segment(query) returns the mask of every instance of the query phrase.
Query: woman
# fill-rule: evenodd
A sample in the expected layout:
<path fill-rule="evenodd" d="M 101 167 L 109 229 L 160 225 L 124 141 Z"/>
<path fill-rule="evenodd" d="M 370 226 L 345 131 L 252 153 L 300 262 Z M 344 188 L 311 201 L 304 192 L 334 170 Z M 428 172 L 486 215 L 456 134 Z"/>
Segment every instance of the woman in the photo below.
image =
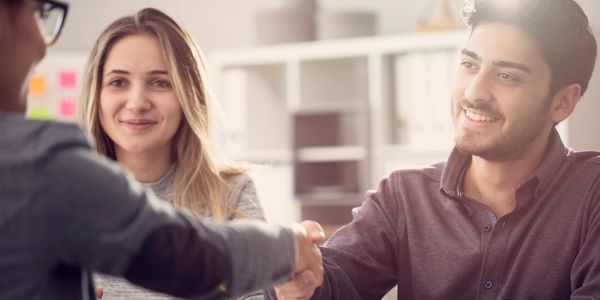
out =
<path fill-rule="evenodd" d="M 199 216 L 210 217 L 220 221 L 241 217 L 264 219 L 263 212 L 258 202 L 253 183 L 241 167 L 223 159 L 217 151 L 210 135 L 209 109 L 212 105 L 212 97 L 207 87 L 206 76 L 200 54 L 189 35 L 173 19 L 156 9 L 144 9 L 131 16 L 122 18 L 112 23 L 100 36 L 89 59 L 86 77 L 82 87 L 82 125 L 96 141 L 96 151 L 118 162 L 133 173 L 136 179 L 152 189 L 160 198 L 177 206 L 187 208 Z M 120 279 L 98 276 L 98 286 L 102 288 L 108 299 L 119 296 L 129 298 L 161 298 L 160 296 L 127 284 Z"/>

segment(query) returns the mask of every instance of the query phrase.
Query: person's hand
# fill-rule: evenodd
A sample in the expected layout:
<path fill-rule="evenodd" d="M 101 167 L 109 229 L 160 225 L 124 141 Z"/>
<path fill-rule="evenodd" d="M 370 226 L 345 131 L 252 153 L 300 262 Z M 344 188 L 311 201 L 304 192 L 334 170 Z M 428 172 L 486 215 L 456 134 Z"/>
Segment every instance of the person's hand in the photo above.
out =
<path fill-rule="evenodd" d="M 291 281 L 285 284 L 275 287 L 275 291 L 278 299 L 307 299 L 311 297 L 315 289 L 322 284 L 324 271 L 322 261 L 322 257 L 319 249 L 317 245 L 325 242 L 325 235 L 323 229 L 317 222 L 311 221 L 303 221 L 300 226 L 297 224 L 291 228 L 295 231 L 298 247 L 298 257 L 294 276 Z"/>
<path fill-rule="evenodd" d="M 292 229 L 294 230 L 297 242 L 297 258 L 295 270 L 295 275 L 306 270 L 311 270 L 315 275 L 320 285 L 322 282 L 323 269 L 322 262 L 322 257 L 319 249 L 317 245 L 325 241 L 325 235 L 321 225 L 313 221 L 304 221 L 299 224 L 293 224 Z"/>
<path fill-rule="evenodd" d="M 97 287 L 95 290 L 97 299 L 102 299 L 103 295 L 103 288 L 101 287 Z"/>
<path fill-rule="evenodd" d="M 296 275 L 288 282 L 284 284 L 277 286 L 274 288 L 276 296 L 278 300 L 305 300 L 309 299 L 313 295 L 315 290 L 319 285 L 317 279 L 315 275 L 312 271 L 307 270 Z"/>

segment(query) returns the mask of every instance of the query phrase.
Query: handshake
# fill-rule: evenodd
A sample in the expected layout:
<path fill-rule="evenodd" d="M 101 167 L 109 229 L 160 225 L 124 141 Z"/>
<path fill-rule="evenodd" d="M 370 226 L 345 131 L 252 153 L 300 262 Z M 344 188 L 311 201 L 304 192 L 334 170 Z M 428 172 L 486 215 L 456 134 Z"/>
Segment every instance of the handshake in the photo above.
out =
<path fill-rule="evenodd" d="M 291 227 L 295 234 L 297 243 L 297 253 L 294 277 L 288 282 L 275 287 L 275 293 L 278 300 L 284 300 L 309 299 L 313 294 L 315 289 L 323 283 L 324 270 L 323 266 L 321 253 L 318 246 L 325 241 L 325 235 L 323 229 L 319 223 L 312 221 L 304 221 L 299 224 L 295 224 Z"/>

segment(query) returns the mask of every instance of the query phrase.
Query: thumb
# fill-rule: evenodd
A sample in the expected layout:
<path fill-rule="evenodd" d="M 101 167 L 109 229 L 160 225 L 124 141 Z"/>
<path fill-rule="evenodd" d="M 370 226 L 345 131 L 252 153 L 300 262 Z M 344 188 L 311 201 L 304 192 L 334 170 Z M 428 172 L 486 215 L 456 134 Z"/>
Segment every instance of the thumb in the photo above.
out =
<path fill-rule="evenodd" d="M 309 220 L 301 221 L 301 225 L 306 229 L 308 237 L 310 238 L 312 242 L 320 245 L 321 244 L 325 241 L 326 237 L 323 229 L 321 225 L 317 222 Z"/>

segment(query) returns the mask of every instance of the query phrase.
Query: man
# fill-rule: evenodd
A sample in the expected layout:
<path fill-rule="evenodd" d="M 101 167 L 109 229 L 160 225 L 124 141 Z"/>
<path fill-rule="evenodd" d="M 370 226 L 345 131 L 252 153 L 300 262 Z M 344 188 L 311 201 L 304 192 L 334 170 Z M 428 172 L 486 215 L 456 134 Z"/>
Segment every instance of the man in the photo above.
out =
<path fill-rule="evenodd" d="M 91 270 L 124 277 L 141 286 L 181 297 L 230 298 L 289 279 L 294 272 L 309 270 L 322 280 L 322 265 L 319 250 L 311 242 L 323 238 L 319 227 L 290 229 L 273 226 L 256 221 L 242 221 L 219 225 L 196 219 L 190 214 L 172 208 L 144 189 L 113 163 L 104 160 L 93 154 L 80 129 L 73 125 L 24 119 L 28 78 L 37 62 L 43 58 L 47 44 L 51 44 L 57 38 L 68 8 L 67 4 L 51 0 L 0 0 L 0 168 L 0 299 L 95 299 L 90 276 Z"/>
<path fill-rule="evenodd" d="M 397 171 L 382 181 L 377 191 L 370 194 L 351 223 L 339 230 L 322 249 L 325 277 L 323 285 L 316 290 L 310 273 L 300 274 L 291 282 L 278 287 L 270 296 L 286 299 L 381 299 L 393 286 L 398 285 L 398 299 L 598 299 L 600 295 L 600 157 L 598 152 L 575 152 L 564 147 L 554 127 L 570 115 L 587 87 L 595 62 L 596 42 L 590 31 L 587 18 L 578 4 L 572 0 L 480 0 L 465 14 L 472 28 L 468 42 L 462 52 L 452 91 L 452 114 L 455 126 L 455 147 L 447 162 L 423 169 Z"/>

